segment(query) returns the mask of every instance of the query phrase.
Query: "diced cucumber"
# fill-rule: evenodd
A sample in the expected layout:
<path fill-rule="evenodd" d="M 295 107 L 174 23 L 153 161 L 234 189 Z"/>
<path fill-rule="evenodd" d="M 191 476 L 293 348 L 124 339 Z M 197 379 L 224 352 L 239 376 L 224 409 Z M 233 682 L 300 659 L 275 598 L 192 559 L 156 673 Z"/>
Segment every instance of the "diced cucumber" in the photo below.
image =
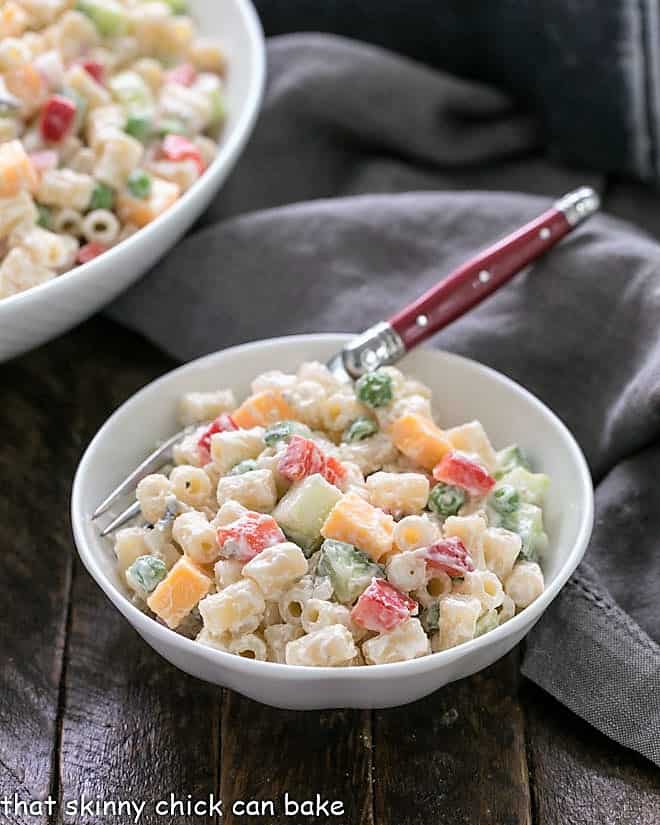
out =
<path fill-rule="evenodd" d="M 335 486 L 330 484 L 319 474 L 314 474 L 293 485 L 276 506 L 272 514 L 289 539 L 300 546 L 308 558 L 319 545 L 321 540 L 320 530 L 329 513 L 343 495 Z"/>
<path fill-rule="evenodd" d="M 330 577 L 335 595 L 339 601 L 348 604 L 353 603 L 369 584 L 374 577 L 379 578 L 385 578 L 384 569 L 376 563 L 365 553 L 357 549 L 353 545 L 332 539 L 326 539 L 323 543 L 317 569 L 318 575 Z"/>
<path fill-rule="evenodd" d="M 138 593 L 151 593 L 156 587 L 167 575 L 167 569 L 165 563 L 160 559 L 154 556 L 145 555 L 137 558 L 133 563 L 126 571 L 126 579 L 129 585 Z"/>
<path fill-rule="evenodd" d="M 548 539 L 543 527 L 543 516 L 541 508 L 531 503 L 524 502 L 519 505 L 516 511 L 502 518 L 501 526 L 520 535 L 522 541 L 521 556 L 527 560 L 536 561 L 547 547 Z"/>
<path fill-rule="evenodd" d="M 280 441 L 284 441 L 288 442 L 292 435 L 297 434 L 308 438 L 311 434 L 309 427 L 297 421 L 291 421 L 285 420 L 276 423 L 265 429 L 263 440 L 267 446 L 272 447 Z"/>
<path fill-rule="evenodd" d="M 79 132 L 82 127 L 85 120 L 88 108 L 87 100 L 77 91 L 66 86 L 61 89 L 60 94 L 70 100 L 75 104 L 76 110 L 73 125 L 71 130 L 74 134 Z"/>
<path fill-rule="evenodd" d="M 478 637 L 498 626 L 499 620 L 499 615 L 495 609 L 491 609 L 478 619 L 476 625 L 475 636 Z"/>
<path fill-rule="evenodd" d="M 50 208 L 41 204 L 37 204 L 37 211 L 38 215 L 37 220 L 37 225 L 42 227 L 46 229 L 50 229 L 52 224 L 52 212 Z"/>
<path fill-rule="evenodd" d="M 494 473 L 494 477 L 497 479 L 501 478 L 516 467 L 522 467 L 526 469 L 531 469 L 530 462 L 522 449 L 517 445 L 513 444 L 496 453 L 496 465 Z"/>
<path fill-rule="evenodd" d="M 106 37 L 114 37 L 122 34 L 126 30 L 127 19 L 126 15 L 121 5 L 114 0 L 77 0 L 76 9 L 91 19 L 101 36 Z"/>
<path fill-rule="evenodd" d="M 227 109 L 224 96 L 220 89 L 213 89 L 208 95 L 211 106 L 211 113 L 209 118 L 208 127 L 217 126 L 225 121 Z"/>
<path fill-rule="evenodd" d="M 174 15 L 180 15 L 185 14 L 188 10 L 188 5 L 187 0 L 164 0 L 164 1 Z"/>
<path fill-rule="evenodd" d="M 542 473 L 533 473 L 523 467 L 519 466 L 507 473 L 501 480 L 501 484 L 509 485 L 517 490 L 522 501 L 527 503 L 534 504 L 538 506 L 542 505 L 544 496 L 548 489 L 550 482 L 549 477 Z"/>
<path fill-rule="evenodd" d="M 93 190 L 88 208 L 90 210 L 104 209 L 111 210 L 113 207 L 115 194 L 113 189 L 105 184 L 99 181 Z"/>
<path fill-rule="evenodd" d="M 229 473 L 230 476 L 241 475 L 248 472 L 258 469 L 257 462 L 253 459 L 246 459 L 239 462 L 233 466 Z"/>
<path fill-rule="evenodd" d="M 122 71 L 110 78 L 108 84 L 113 96 L 125 109 L 136 111 L 143 115 L 151 109 L 153 102 L 151 91 L 142 77 L 134 71 Z"/>
<path fill-rule="evenodd" d="M 420 620 L 423 627 L 427 634 L 431 634 L 439 630 L 439 602 L 433 602 L 426 608 L 422 612 L 420 616 Z"/>

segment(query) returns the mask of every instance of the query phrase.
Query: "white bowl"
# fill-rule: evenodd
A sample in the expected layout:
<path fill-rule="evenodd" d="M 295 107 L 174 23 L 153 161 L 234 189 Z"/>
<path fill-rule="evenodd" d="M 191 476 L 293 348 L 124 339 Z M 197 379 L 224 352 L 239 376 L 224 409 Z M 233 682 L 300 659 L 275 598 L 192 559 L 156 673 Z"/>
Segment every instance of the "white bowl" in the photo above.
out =
<path fill-rule="evenodd" d="M 265 48 L 263 34 L 257 15 L 249 0 L 223 0 L 219 2 L 191 0 L 191 12 L 200 31 L 207 36 L 217 37 L 226 50 L 229 66 L 226 87 L 228 117 L 216 157 L 199 181 L 159 218 L 131 237 L 97 258 L 39 286 L 0 301 L 0 362 L 36 346 L 63 332 L 104 306 L 135 281 L 175 244 L 210 202 L 235 164 L 252 130 L 260 106 L 265 74 Z"/>
<path fill-rule="evenodd" d="M 411 702 L 449 683 L 486 667 L 507 653 L 534 625 L 581 560 L 591 532 L 593 516 L 593 489 L 587 465 L 578 445 L 562 422 L 541 402 L 513 381 L 476 362 L 449 353 L 426 349 L 415 350 L 401 362 L 401 369 L 427 383 L 434 391 L 436 419 L 446 427 L 479 417 L 497 448 L 517 441 L 530 455 L 535 466 L 551 475 L 552 482 L 544 511 L 551 543 L 543 562 L 547 588 L 539 599 L 504 625 L 461 646 L 409 662 L 363 667 L 327 669 L 284 665 L 250 660 L 217 651 L 176 634 L 138 610 L 125 595 L 116 572 L 111 542 L 100 537 L 89 517 L 101 500 L 162 439 L 176 431 L 175 405 L 183 392 L 231 386 L 240 397 L 248 393 L 251 378 L 268 369 L 294 370 L 302 360 L 326 360 L 350 337 L 345 335 L 328 334 L 287 337 L 251 343 L 206 356 L 163 376 L 137 393 L 113 414 L 93 439 L 79 465 L 72 492 L 72 519 L 75 539 L 82 561 L 108 597 L 145 640 L 167 660 L 188 673 L 273 706 L 299 709 L 388 707 Z"/>

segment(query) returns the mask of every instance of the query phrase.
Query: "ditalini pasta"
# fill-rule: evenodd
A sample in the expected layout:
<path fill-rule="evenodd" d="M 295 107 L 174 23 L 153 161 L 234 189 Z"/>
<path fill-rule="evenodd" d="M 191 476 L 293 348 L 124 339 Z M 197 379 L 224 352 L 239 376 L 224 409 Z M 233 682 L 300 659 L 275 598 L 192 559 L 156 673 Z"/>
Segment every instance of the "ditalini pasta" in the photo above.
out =
<path fill-rule="evenodd" d="M 200 177 L 213 159 L 225 115 L 223 91 L 225 59 L 221 46 L 198 35 L 183 0 L 12 0 L 0 5 L 0 300 L 33 287 L 94 258 L 154 220 Z"/>
<path fill-rule="evenodd" d="M 459 645 L 498 627 L 534 601 L 545 589 L 541 561 L 547 544 L 541 504 L 550 479 L 532 471 L 524 452 L 515 445 L 496 451 L 478 420 L 444 430 L 432 419 L 429 390 L 390 366 L 371 372 L 352 385 L 341 384 L 321 363 L 307 363 L 294 374 L 271 371 L 253 380 L 251 396 L 239 403 L 230 389 L 189 393 L 180 400 L 179 417 L 189 430 L 174 452 L 175 465 L 169 473 L 148 476 L 139 483 L 136 493 L 145 525 L 119 531 L 114 546 L 120 575 L 132 599 L 161 623 L 208 646 L 253 659 L 304 666 L 368 666 L 413 659 Z M 144 74 L 155 68 L 141 62 Z"/>

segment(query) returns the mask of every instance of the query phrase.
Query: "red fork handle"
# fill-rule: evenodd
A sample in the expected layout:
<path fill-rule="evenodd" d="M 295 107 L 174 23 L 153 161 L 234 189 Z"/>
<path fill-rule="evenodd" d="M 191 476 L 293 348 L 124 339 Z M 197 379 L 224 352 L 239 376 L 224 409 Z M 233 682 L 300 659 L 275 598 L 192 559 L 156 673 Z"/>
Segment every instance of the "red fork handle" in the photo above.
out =
<path fill-rule="evenodd" d="M 382 365 L 396 363 L 409 350 L 466 312 L 508 281 L 525 266 L 543 254 L 580 223 L 599 210 L 600 202 L 597 193 L 589 187 L 583 187 L 565 195 L 550 209 L 537 218 L 485 250 L 453 272 L 418 299 L 386 321 L 381 321 L 354 338 L 328 362 L 329 368 L 342 378 L 354 379 Z"/>
<path fill-rule="evenodd" d="M 508 281 L 523 268 L 551 248 L 581 222 L 598 209 L 598 197 L 594 191 L 585 187 L 565 196 L 549 210 L 464 263 L 415 301 L 388 319 L 388 323 L 400 337 L 405 349 L 409 350 L 437 332 L 479 303 Z"/>

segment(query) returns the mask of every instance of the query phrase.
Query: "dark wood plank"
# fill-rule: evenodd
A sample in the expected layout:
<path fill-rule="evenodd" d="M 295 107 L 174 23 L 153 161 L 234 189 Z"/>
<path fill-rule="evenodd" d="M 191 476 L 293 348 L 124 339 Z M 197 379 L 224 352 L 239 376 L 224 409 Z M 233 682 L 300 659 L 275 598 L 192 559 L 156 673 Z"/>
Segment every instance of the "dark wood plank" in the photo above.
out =
<path fill-rule="evenodd" d="M 75 812 L 65 806 L 86 796 L 87 800 L 146 802 L 142 823 L 163 822 L 182 823 L 191 821 L 187 814 L 158 817 L 154 803 L 172 793 L 181 801 L 204 799 L 217 790 L 221 691 L 186 676 L 169 665 L 147 646 L 113 607 L 80 564 L 76 562 L 61 704 L 61 734 L 55 761 L 57 775 L 53 784 L 59 800 L 57 822 L 94 823 L 105 820 L 99 815 Z M 138 388 L 171 367 L 172 363 L 148 344 L 109 323 L 97 319 L 67 338 L 75 356 L 75 369 L 68 374 L 70 399 L 61 413 L 66 417 L 66 440 L 74 445 L 75 458 L 111 411 Z M 62 483 L 62 509 L 65 513 L 73 465 L 58 469 Z M 68 556 L 74 551 L 68 530 L 60 552 Z M 215 817 L 197 817 L 195 823 L 215 822 Z M 124 815 L 115 821 L 132 821 Z"/>
<path fill-rule="evenodd" d="M 613 742 L 567 710 L 551 697 L 530 683 L 525 683 L 523 694 L 527 724 L 528 749 L 535 821 L 540 825 L 584 825 L 588 823 L 615 823 L 619 825 L 657 825 L 660 821 L 660 771 L 647 760 Z"/>
<path fill-rule="evenodd" d="M 179 808 L 171 816 L 157 816 L 156 804 L 173 794 L 178 801 L 204 800 L 217 791 L 221 690 L 190 678 L 165 662 L 131 629 L 80 565 L 76 565 L 68 661 L 66 672 L 60 758 L 60 822 L 96 825 L 103 817 L 67 810 L 66 803 L 84 798 L 91 800 L 146 803 L 140 823 L 215 823 L 215 816 L 190 816 Z M 132 820 L 127 816 L 114 820 L 128 823 Z"/>
<path fill-rule="evenodd" d="M 372 763 L 371 715 L 369 711 L 340 710 L 317 712 L 282 711 L 264 706 L 227 691 L 224 705 L 222 723 L 221 795 L 226 805 L 225 825 L 236 825 L 247 820 L 231 813 L 231 806 L 238 800 L 270 800 L 276 803 L 275 815 L 251 816 L 248 821 L 270 825 L 336 822 L 354 825 L 373 825 L 371 789 Z M 342 802 L 344 806 L 344 816 L 285 816 L 283 806 L 285 791 L 293 801 L 315 800 L 318 793 L 323 799 Z"/>
<path fill-rule="evenodd" d="M 422 823 L 457 825 L 529 825 L 531 817 L 524 734 L 524 719 L 518 696 L 518 656 L 515 652 L 481 673 L 443 688 L 427 698 L 405 707 L 375 712 L 374 734 L 375 820 L 380 825 L 418 825 Z"/>
<path fill-rule="evenodd" d="M 3 587 L 0 602 L 0 797 L 17 795 L 24 802 L 47 799 L 53 785 L 53 757 L 56 740 L 60 679 L 63 663 L 72 560 L 68 512 L 70 480 L 77 462 L 79 446 L 72 438 L 71 421 L 76 415 L 76 398 L 71 392 L 70 363 L 76 347 L 69 340 L 60 340 L 0 367 L 1 402 L 0 407 L 0 581 Z M 2 810 L 2 822 L 27 821 L 24 815 Z M 28 820 L 35 823 L 46 821 L 36 814 Z"/>

